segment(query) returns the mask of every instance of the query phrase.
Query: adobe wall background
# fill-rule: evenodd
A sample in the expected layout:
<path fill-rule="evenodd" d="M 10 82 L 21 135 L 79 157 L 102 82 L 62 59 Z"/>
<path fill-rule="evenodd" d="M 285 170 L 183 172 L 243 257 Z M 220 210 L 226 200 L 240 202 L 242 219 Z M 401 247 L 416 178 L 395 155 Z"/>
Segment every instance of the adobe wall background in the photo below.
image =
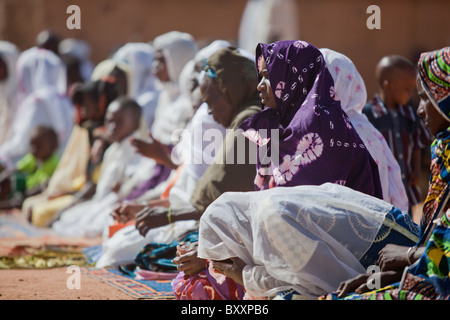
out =
<path fill-rule="evenodd" d="M 91 44 L 93 61 L 98 62 L 105 58 L 115 48 L 128 41 L 150 41 L 157 35 L 173 30 L 178 30 L 191 33 L 201 44 L 218 38 L 236 41 L 241 16 L 247 0 L 38 0 L 0 0 L 0 39 L 14 42 L 23 50 L 33 45 L 39 31 L 47 28 L 56 31 L 63 37 L 83 38 Z M 354 62 L 366 81 L 369 97 L 375 92 L 374 66 L 382 56 L 394 53 L 404 55 L 415 62 L 420 52 L 441 48 L 450 44 L 450 28 L 448 22 L 448 14 L 450 10 L 450 0 L 386 0 L 382 1 L 370 0 L 298 0 L 301 39 L 312 43 L 318 47 L 328 47 L 348 55 Z M 68 30 L 66 26 L 67 15 L 66 10 L 70 4 L 77 4 L 81 9 L 82 30 Z M 370 4 L 375 4 L 381 7 L 381 30 L 369 30 L 366 26 L 366 21 L 369 16 L 365 11 Z"/>

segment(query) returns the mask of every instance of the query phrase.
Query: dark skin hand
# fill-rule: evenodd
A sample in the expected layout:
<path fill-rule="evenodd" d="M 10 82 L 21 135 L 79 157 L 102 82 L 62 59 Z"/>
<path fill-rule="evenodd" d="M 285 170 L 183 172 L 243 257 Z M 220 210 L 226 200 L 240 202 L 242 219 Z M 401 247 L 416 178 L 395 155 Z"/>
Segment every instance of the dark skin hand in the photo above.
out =
<path fill-rule="evenodd" d="M 230 278 L 240 285 L 244 286 L 244 283 L 242 273 L 243 270 L 246 265 L 244 261 L 236 257 L 223 261 L 213 261 L 212 265 L 214 270 L 219 273 L 223 274 L 229 278 Z"/>
<path fill-rule="evenodd" d="M 391 270 L 402 269 L 410 265 L 407 258 L 408 252 L 409 247 L 390 244 L 384 247 L 379 253 L 379 261 L 378 261 L 381 271 L 387 271 Z M 420 258 L 425 249 L 424 247 L 421 247 L 416 250 L 410 258 L 410 262 L 413 263 Z"/>
<path fill-rule="evenodd" d="M 163 226 L 169 224 L 169 220 L 168 215 L 169 211 L 168 207 L 157 206 L 145 208 L 139 212 L 136 216 L 136 227 L 141 235 L 145 236 L 149 230 L 155 228 Z M 171 218 L 171 222 L 174 222 L 184 220 L 199 220 L 201 216 L 202 212 L 190 207 L 185 208 L 178 208 L 172 210 Z"/>
<path fill-rule="evenodd" d="M 379 266 L 381 271 L 376 274 L 362 274 L 352 279 L 342 282 L 337 290 L 339 299 L 353 292 L 360 294 L 373 290 L 368 288 L 367 281 L 370 276 L 379 276 L 381 287 L 400 281 L 403 273 L 404 268 L 410 265 L 408 261 L 407 255 L 409 247 L 390 244 L 381 250 L 379 254 Z M 411 263 L 413 263 L 420 258 L 425 248 L 421 247 L 416 250 L 410 257 Z"/>
<path fill-rule="evenodd" d="M 379 252 L 379 258 L 378 262 L 379 266 L 382 271 L 393 270 L 406 267 L 409 264 L 407 258 L 407 252 L 409 248 L 404 246 L 394 245 L 390 244 L 392 245 L 388 245 Z"/>
<path fill-rule="evenodd" d="M 129 204 L 120 204 L 115 207 L 111 215 L 113 216 L 114 220 L 120 223 L 127 223 L 132 220 L 134 220 L 137 214 L 145 208 L 145 205 L 128 203 Z"/>
<path fill-rule="evenodd" d="M 136 228 L 142 236 L 145 236 L 149 230 L 155 228 L 169 224 L 168 217 L 168 209 L 165 207 L 155 207 L 153 208 L 145 208 L 136 214 Z"/>
<path fill-rule="evenodd" d="M 173 263 L 177 266 L 177 270 L 184 273 L 184 274 L 189 276 L 193 276 L 199 273 L 205 269 L 206 265 L 205 260 L 197 257 L 197 253 L 198 243 L 196 242 L 191 244 L 187 246 L 182 245 L 177 247 L 177 251 L 176 258 L 173 259 Z"/>
<path fill-rule="evenodd" d="M 135 138 L 131 138 L 131 144 L 136 147 L 136 151 L 146 157 L 154 159 L 158 163 L 169 167 L 175 170 L 178 166 L 171 161 L 171 156 L 170 152 L 167 147 L 157 140 L 153 139 L 149 132 L 149 136 L 151 139 L 151 141 L 146 141 Z"/>
<path fill-rule="evenodd" d="M 127 223 L 135 219 L 137 214 L 145 208 L 148 207 L 150 208 L 159 206 L 168 208 L 171 205 L 167 199 L 156 199 L 145 203 L 147 204 L 125 203 L 116 205 L 111 214 L 113 216 L 114 220 L 120 223 Z"/>
<path fill-rule="evenodd" d="M 337 291 L 338 295 L 338 298 L 342 298 L 351 293 L 361 294 L 369 291 L 374 289 L 369 289 L 367 282 L 369 277 L 376 278 L 374 277 L 379 277 L 380 281 L 380 288 L 396 282 L 400 281 L 402 276 L 403 270 L 397 270 L 395 271 L 384 271 L 374 274 L 361 274 L 354 278 L 341 283 Z"/>

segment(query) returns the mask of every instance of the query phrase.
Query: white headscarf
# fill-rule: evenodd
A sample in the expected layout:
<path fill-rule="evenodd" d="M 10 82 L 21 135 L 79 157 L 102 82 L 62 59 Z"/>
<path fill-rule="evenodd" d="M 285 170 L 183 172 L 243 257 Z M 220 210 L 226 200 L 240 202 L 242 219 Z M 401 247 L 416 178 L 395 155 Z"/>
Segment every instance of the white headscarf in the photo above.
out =
<path fill-rule="evenodd" d="M 135 99 L 146 92 L 155 90 L 155 77 L 152 72 L 152 66 L 154 58 L 154 49 L 149 43 L 127 43 L 116 52 L 113 57 L 114 60 L 122 61 L 128 64 L 130 72 L 129 87 L 129 96 Z"/>
<path fill-rule="evenodd" d="M 60 58 L 49 50 L 33 48 L 27 50 L 20 55 L 17 64 L 17 71 L 19 90 L 20 95 L 18 109 L 16 113 L 13 125 L 11 138 L 0 147 L 0 161 L 8 167 L 14 167 L 16 162 L 27 153 L 29 152 L 29 140 L 30 132 L 36 127 L 40 125 L 51 126 L 56 132 L 59 139 L 59 150 L 61 154 L 69 138 L 74 122 L 74 110 L 73 105 L 66 95 L 66 68 Z"/>
<path fill-rule="evenodd" d="M 151 127 L 154 121 L 155 113 L 159 95 L 159 91 L 155 86 L 156 79 L 152 71 L 152 66 L 154 59 L 154 49 L 149 43 L 128 43 L 123 46 L 114 54 L 113 59 L 117 61 L 126 63 L 129 69 L 128 76 L 128 95 L 137 101 L 142 108 L 144 117 L 149 128 Z"/>
<path fill-rule="evenodd" d="M 161 50 L 166 62 L 170 80 L 174 82 L 178 82 L 179 76 L 186 63 L 194 57 L 198 49 L 194 38 L 190 34 L 177 31 L 173 31 L 166 33 L 159 36 L 154 39 L 153 44 L 155 51 Z"/>
<path fill-rule="evenodd" d="M 346 112 L 355 128 L 378 166 L 383 193 L 383 199 L 404 211 L 408 211 L 408 200 L 402 179 L 399 165 L 392 152 L 381 133 L 373 126 L 362 112 L 363 107 L 367 101 L 367 93 L 364 81 L 352 61 L 344 55 L 329 49 L 320 49 L 324 57 L 330 72 L 334 80 L 336 94 L 341 102 L 342 109 Z"/>
<path fill-rule="evenodd" d="M 0 146 L 7 140 L 16 110 L 17 106 L 17 88 L 16 65 L 20 52 L 15 44 L 5 41 L 0 41 L 0 57 L 5 62 L 8 74 L 6 79 L 0 82 Z"/>
<path fill-rule="evenodd" d="M 155 114 L 155 120 L 151 129 L 153 137 L 159 140 L 166 145 L 172 145 L 177 143 L 177 139 L 171 135 L 178 129 L 184 129 L 193 114 L 192 106 L 187 95 L 181 93 L 180 82 L 184 82 L 180 78 L 184 67 L 188 62 L 192 60 L 197 52 L 197 47 L 194 38 L 189 34 L 176 31 L 172 31 L 154 38 L 153 44 L 155 51 L 161 50 L 164 57 L 168 69 L 170 81 L 164 84 L 159 99 Z"/>

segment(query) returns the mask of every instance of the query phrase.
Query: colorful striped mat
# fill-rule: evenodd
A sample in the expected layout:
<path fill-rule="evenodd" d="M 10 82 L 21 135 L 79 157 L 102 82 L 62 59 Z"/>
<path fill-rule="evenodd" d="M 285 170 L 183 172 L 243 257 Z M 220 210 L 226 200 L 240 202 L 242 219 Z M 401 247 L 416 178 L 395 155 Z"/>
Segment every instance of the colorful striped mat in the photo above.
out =
<path fill-rule="evenodd" d="M 117 269 L 111 268 L 92 268 L 84 267 L 80 269 L 86 274 L 94 278 L 99 279 L 129 295 L 137 299 L 169 300 L 175 299 L 172 290 L 171 280 L 138 280 L 126 275 Z"/>

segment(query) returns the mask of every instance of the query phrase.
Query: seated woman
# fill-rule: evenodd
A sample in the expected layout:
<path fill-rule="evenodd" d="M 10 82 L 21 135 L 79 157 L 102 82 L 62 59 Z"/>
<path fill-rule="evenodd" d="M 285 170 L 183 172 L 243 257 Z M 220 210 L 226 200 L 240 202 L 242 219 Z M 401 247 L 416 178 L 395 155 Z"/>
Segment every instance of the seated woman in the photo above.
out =
<path fill-rule="evenodd" d="M 302 41 L 283 41 L 270 44 L 260 44 L 256 49 L 256 54 L 260 81 L 258 87 L 262 104 L 266 107 L 263 111 L 244 122 L 241 127 L 248 138 L 256 142 L 259 155 L 262 149 L 266 147 L 268 158 L 258 157 L 255 184 L 257 191 L 277 186 L 293 186 L 305 184 L 318 185 L 327 182 L 338 183 L 371 195 L 382 197 L 382 193 L 377 166 L 347 116 L 342 110 L 339 100 L 336 95 L 333 79 L 319 50 L 310 44 Z M 271 134 L 278 134 L 276 148 L 271 148 Z"/>
<path fill-rule="evenodd" d="M 336 299 L 449 299 L 450 293 L 448 244 L 449 232 L 449 198 L 448 191 L 450 178 L 448 174 L 449 168 L 448 156 L 450 128 L 450 46 L 430 52 L 422 53 L 418 63 L 417 90 L 421 100 L 417 113 L 423 120 L 432 135 L 436 138 L 431 146 L 431 171 L 428 194 L 424 204 L 421 225 L 421 239 L 415 246 L 408 247 L 391 245 L 387 246 L 380 252 L 379 263 L 382 272 L 371 276 L 370 280 L 378 279 L 378 288 L 386 286 L 384 290 L 370 291 L 375 286 L 367 281 L 369 277 L 365 274 L 343 282 L 336 292 L 322 298 Z M 353 292 L 357 294 L 348 295 Z"/>
<path fill-rule="evenodd" d="M 143 117 L 146 121 L 147 127 L 150 128 L 154 121 L 155 111 L 158 101 L 160 91 L 156 86 L 156 78 L 152 72 L 152 67 L 155 53 L 154 49 L 150 43 L 131 42 L 126 44 L 117 50 L 113 57 L 114 60 L 119 61 L 124 61 L 128 67 L 128 89 L 128 96 L 136 100 L 143 110 Z"/>

